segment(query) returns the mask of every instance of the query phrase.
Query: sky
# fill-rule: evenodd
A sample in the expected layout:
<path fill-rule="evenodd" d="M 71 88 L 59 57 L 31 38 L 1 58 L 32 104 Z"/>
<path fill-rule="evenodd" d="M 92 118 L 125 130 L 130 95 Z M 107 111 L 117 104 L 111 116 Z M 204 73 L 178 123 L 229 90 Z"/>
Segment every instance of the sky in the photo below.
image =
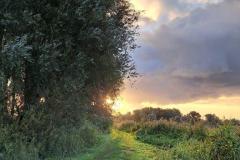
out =
<path fill-rule="evenodd" d="M 121 94 L 116 102 L 115 108 L 119 111 L 123 113 L 144 107 L 176 108 L 181 110 L 184 114 L 194 110 L 199 112 L 203 115 L 209 113 L 213 113 L 223 118 L 240 118 L 240 17 L 240 0 L 138 0 L 130 0 L 135 9 L 143 11 L 139 21 L 140 29 L 139 28 L 140 35 L 137 39 L 137 43 L 140 47 L 132 54 L 137 70 L 140 76 L 133 85 L 132 82 L 127 81 L 125 86 Z"/>

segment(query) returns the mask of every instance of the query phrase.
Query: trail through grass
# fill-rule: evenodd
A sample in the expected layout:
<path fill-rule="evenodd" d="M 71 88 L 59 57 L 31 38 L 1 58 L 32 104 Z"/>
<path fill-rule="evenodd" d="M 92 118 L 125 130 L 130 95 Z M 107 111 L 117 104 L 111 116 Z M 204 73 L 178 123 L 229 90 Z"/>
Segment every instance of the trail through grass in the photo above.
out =
<path fill-rule="evenodd" d="M 84 155 L 82 155 L 73 159 L 74 160 L 156 160 L 169 159 L 167 156 L 166 151 L 161 150 L 151 145 L 150 145 L 137 141 L 133 135 L 123 132 L 116 130 L 112 130 L 112 132 L 110 136 L 105 136 L 104 138 L 104 142 L 100 145 L 94 148 Z"/>

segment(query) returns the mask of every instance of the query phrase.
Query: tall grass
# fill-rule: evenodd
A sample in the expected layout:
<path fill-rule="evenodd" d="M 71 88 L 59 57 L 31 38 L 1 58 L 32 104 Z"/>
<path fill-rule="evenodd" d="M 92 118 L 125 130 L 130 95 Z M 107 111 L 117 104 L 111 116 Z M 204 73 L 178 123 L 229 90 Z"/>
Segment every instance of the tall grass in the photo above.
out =
<path fill-rule="evenodd" d="M 67 157 L 70 157 L 79 154 L 83 153 L 87 148 L 91 147 L 97 143 L 98 143 L 101 132 L 97 127 L 88 122 L 84 122 L 86 123 L 81 127 L 74 127 L 68 128 L 64 127 L 53 129 L 48 136 L 42 138 L 47 140 L 41 141 L 37 140 L 37 136 L 30 139 L 27 135 L 21 134 L 17 128 L 13 125 L 3 126 L 0 127 L 0 160 L 41 160 L 53 157 L 52 158 L 61 160 Z"/>
<path fill-rule="evenodd" d="M 240 158 L 240 138 L 237 131 L 235 127 L 231 126 L 227 125 L 229 126 L 221 126 L 221 127 L 210 134 L 209 139 L 211 147 L 211 152 L 210 152 L 212 159 L 217 160 L 225 159 L 228 160 L 239 160 Z"/>
<path fill-rule="evenodd" d="M 217 128 L 208 128 L 204 123 L 200 122 L 194 124 L 162 120 L 158 121 L 151 121 L 142 123 L 138 123 L 133 121 L 126 121 L 123 123 L 116 125 L 121 130 L 129 132 L 136 135 L 136 138 L 141 141 L 157 146 L 165 150 L 164 154 L 167 159 L 195 160 L 240 160 L 240 131 L 239 127 L 235 126 L 227 125 L 223 125 Z"/>

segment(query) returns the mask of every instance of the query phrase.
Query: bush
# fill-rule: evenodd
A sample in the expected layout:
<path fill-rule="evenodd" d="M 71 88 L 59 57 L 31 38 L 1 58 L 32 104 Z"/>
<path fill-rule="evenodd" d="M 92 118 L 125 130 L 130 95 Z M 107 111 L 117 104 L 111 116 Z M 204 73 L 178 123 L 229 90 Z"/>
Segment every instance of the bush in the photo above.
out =
<path fill-rule="evenodd" d="M 35 145 L 33 141 L 31 142 L 27 141 L 26 137 L 17 132 L 16 131 L 16 127 L 12 125 L 9 125 L 5 126 L 1 125 L 0 128 L 0 160 L 38 160 L 39 158 L 39 150 L 38 146 Z"/>
<path fill-rule="evenodd" d="M 203 141 L 204 140 L 207 138 L 208 130 L 204 125 L 204 124 L 199 122 L 199 123 L 194 124 L 196 125 L 191 126 L 189 137 L 190 138 L 195 138 L 195 139 Z"/>
<path fill-rule="evenodd" d="M 173 148 L 172 153 L 174 158 L 172 159 L 189 160 L 208 160 L 210 159 L 209 154 L 210 156 L 210 150 L 208 144 L 206 143 L 201 142 L 194 139 L 190 139 L 192 140 L 185 141 L 178 144 Z"/>
<path fill-rule="evenodd" d="M 133 121 L 129 121 L 131 120 L 123 122 L 119 124 L 118 124 L 117 128 L 123 131 L 131 133 L 132 132 L 136 132 L 139 128 L 140 130 L 140 125 L 137 123 Z"/>
<path fill-rule="evenodd" d="M 16 125 L 12 124 L 13 125 L 0 126 L 0 160 L 34 160 L 45 159 L 48 157 L 53 157 L 57 158 L 62 159 L 66 157 L 70 157 L 74 155 L 82 152 L 88 148 L 94 145 L 98 142 L 98 137 L 99 133 L 97 128 L 90 123 L 86 123 L 81 127 L 72 127 L 68 128 L 64 127 L 52 129 L 48 135 L 43 135 L 46 136 L 40 138 L 36 136 L 41 135 L 41 133 L 29 134 L 24 135 Z"/>
<path fill-rule="evenodd" d="M 157 134 L 159 135 L 147 135 L 137 136 L 137 139 L 145 143 L 146 143 L 150 144 L 155 145 L 162 148 L 163 149 L 168 149 L 173 147 L 180 142 L 181 142 L 185 139 L 181 137 L 176 138 L 171 136 L 172 135 Z"/>
<path fill-rule="evenodd" d="M 181 124 L 176 122 L 170 121 L 160 120 L 162 121 L 145 122 L 147 123 L 142 124 L 141 128 L 137 130 L 136 135 L 137 139 L 146 143 L 147 143 L 159 146 L 164 149 L 168 149 L 174 147 L 177 143 L 181 142 L 186 139 L 188 133 L 188 129 L 186 125 L 185 127 L 185 124 Z"/>
<path fill-rule="evenodd" d="M 81 153 L 86 150 L 87 147 L 90 147 L 94 145 L 98 142 L 97 131 L 95 127 L 88 123 L 86 123 L 83 127 L 79 128 L 61 128 L 57 130 L 54 134 L 54 135 L 49 144 L 48 155 L 59 158 L 68 157 Z"/>
<path fill-rule="evenodd" d="M 230 126 L 223 126 L 212 133 L 212 135 L 210 135 L 211 149 L 211 159 L 214 160 L 223 160 L 221 159 L 228 160 L 239 160 L 240 158 L 240 138 L 237 134 L 237 130 L 234 127 Z"/>
<path fill-rule="evenodd" d="M 137 135 L 147 135 L 145 134 L 152 135 L 163 134 L 168 135 L 172 135 L 174 137 L 181 137 L 186 135 L 189 131 L 188 127 L 184 124 L 179 123 L 171 121 L 160 120 L 160 121 L 147 122 L 142 125 L 141 127 L 142 128 L 138 130 Z"/>

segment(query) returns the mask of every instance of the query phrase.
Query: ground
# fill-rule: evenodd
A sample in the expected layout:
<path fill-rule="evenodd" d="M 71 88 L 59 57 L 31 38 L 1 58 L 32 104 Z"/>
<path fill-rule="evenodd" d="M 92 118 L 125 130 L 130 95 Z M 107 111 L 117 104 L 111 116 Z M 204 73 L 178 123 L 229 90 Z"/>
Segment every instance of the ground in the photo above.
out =
<path fill-rule="evenodd" d="M 164 154 L 161 154 L 162 152 L 163 151 L 151 145 L 139 142 L 135 139 L 133 135 L 123 132 L 116 130 L 112 130 L 112 134 L 104 137 L 104 142 L 100 145 L 90 150 L 84 155 L 82 155 L 72 159 L 73 160 L 153 160 L 168 159 L 166 158 L 168 157 L 164 158 Z"/>

